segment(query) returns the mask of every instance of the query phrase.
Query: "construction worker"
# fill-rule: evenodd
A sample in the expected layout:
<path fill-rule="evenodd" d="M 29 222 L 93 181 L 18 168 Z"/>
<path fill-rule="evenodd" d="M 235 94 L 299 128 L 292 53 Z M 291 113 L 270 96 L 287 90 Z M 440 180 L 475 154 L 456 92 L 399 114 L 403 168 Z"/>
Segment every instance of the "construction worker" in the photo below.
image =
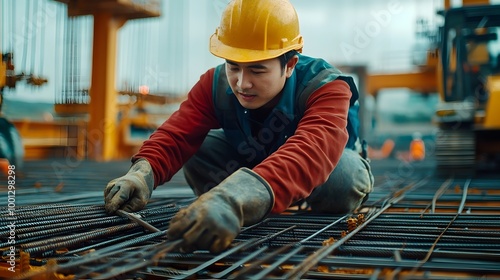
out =
<path fill-rule="evenodd" d="M 410 161 L 421 161 L 425 159 L 425 144 L 422 138 L 422 137 L 421 133 L 415 131 L 412 135 L 412 140 L 411 140 L 409 149 L 410 155 L 409 154 Z"/>
<path fill-rule="evenodd" d="M 110 182 L 104 190 L 106 212 L 112 213 L 119 209 L 135 211 L 144 208 L 155 187 L 169 181 L 182 167 L 187 182 L 198 197 L 191 205 L 179 211 L 171 221 L 168 231 L 168 239 L 184 239 L 182 249 L 187 252 L 198 249 L 207 249 L 213 252 L 218 252 L 228 247 L 243 227 L 255 224 L 271 213 L 279 213 L 305 199 L 312 211 L 327 213 L 348 213 L 356 210 L 372 191 L 373 179 L 368 161 L 361 157 L 358 147 L 357 91 L 353 81 L 323 60 L 302 55 L 303 42 L 295 9 L 287 0 L 236 0 L 229 3 L 222 15 L 220 25 L 210 39 L 210 52 L 216 56 L 225 59 L 225 63 L 209 70 L 201 76 L 177 111 L 153 133 L 132 158 L 133 165 L 127 174 Z"/>

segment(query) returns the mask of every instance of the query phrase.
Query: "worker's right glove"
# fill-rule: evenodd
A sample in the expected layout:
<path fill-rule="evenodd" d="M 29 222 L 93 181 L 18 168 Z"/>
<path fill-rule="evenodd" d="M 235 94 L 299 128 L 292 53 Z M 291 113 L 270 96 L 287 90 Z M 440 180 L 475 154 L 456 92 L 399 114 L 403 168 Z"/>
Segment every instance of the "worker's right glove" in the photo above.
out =
<path fill-rule="evenodd" d="M 229 176 L 217 186 L 201 196 L 188 207 L 179 211 L 171 221 L 167 234 L 169 239 L 173 240 L 182 238 L 184 242 L 180 249 L 188 253 L 197 249 L 207 249 L 215 253 L 227 248 L 239 233 L 243 225 L 249 226 L 258 222 L 270 212 L 274 202 L 273 192 L 267 182 L 256 173 L 247 168 L 241 168 Z"/>
<path fill-rule="evenodd" d="M 115 179 L 109 182 L 104 191 L 105 203 L 105 209 L 108 214 L 111 214 L 115 212 L 119 209 L 129 212 L 134 212 L 143 209 L 146 205 L 151 196 L 154 185 L 154 176 L 150 163 L 145 159 L 138 159 L 131 167 L 126 175 Z"/>

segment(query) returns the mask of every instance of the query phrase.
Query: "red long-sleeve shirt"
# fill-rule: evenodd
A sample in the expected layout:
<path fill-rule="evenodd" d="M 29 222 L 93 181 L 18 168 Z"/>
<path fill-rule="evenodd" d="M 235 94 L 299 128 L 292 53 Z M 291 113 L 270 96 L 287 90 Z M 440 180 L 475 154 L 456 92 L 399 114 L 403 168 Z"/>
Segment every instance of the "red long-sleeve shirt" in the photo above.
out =
<path fill-rule="evenodd" d="M 335 80 L 324 85 L 311 94 L 306 104 L 306 109 L 294 134 L 279 149 L 252 169 L 269 183 L 274 193 L 275 202 L 272 209 L 272 213 L 280 213 L 289 207 L 292 203 L 308 196 L 315 187 L 325 182 L 330 174 L 338 163 L 348 138 L 346 126 L 351 92 L 347 83 L 341 80 Z M 147 159 L 151 165 L 155 176 L 155 186 L 160 185 L 168 181 L 199 148 L 210 129 L 220 128 L 214 109 L 212 89 L 214 68 L 204 73 L 188 94 L 187 100 L 182 103 L 177 111 L 156 130 L 144 144 L 132 160 L 143 158 Z"/>

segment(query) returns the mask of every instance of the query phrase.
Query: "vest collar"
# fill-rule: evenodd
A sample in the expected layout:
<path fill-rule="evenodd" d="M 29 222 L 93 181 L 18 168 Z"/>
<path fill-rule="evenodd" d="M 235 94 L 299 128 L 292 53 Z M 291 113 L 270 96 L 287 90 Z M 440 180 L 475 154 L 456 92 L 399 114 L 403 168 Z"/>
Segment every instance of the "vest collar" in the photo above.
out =
<path fill-rule="evenodd" d="M 284 87 L 282 91 L 282 96 L 280 100 L 273 110 L 274 111 L 279 111 L 289 119 L 293 120 L 295 116 L 295 109 L 294 111 L 295 105 L 296 97 L 295 99 L 296 81 L 297 79 L 295 70 L 290 77 L 286 79 Z"/>

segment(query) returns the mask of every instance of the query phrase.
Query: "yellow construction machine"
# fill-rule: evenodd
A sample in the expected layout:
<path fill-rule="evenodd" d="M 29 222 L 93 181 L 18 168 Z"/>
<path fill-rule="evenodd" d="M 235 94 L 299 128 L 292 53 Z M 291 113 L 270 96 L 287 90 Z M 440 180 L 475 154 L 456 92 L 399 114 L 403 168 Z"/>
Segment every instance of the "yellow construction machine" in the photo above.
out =
<path fill-rule="evenodd" d="M 10 88 L 12 89 L 16 87 L 17 82 L 25 80 L 27 84 L 34 86 L 41 86 L 47 82 L 47 79 L 33 75 L 27 75 L 21 72 L 16 74 L 13 59 L 13 53 L 0 53 L 0 134 L 0 164 L 8 163 L 21 168 L 25 152 L 19 131 L 17 129 L 14 124 L 3 115 L 2 110 L 4 98 L 4 88 Z"/>
<path fill-rule="evenodd" d="M 438 71 L 438 83 L 440 98 L 434 119 L 439 129 L 436 138 L 435 153 L 437 164 L 439 170 L 457 170 L 461 169 L 470 170 L 498 168 L 500 159 L 500 42 L 497 37 L 500 32 L 500 5 L 474 5 L 448 9 L 442 12 L 444 19 L 444 24 L 440 29 L 440 39 Z"/>
<path fill-rule="evenodd" d="M 4 163 L 21 166 L 23 161 L 24 151 L 18 131 L 8 119 L 4 117 L 2 113 L 3 101 L 3 92 L 6 87 L 13 88 L 18 80 L 22 79 L 24 75 L 15 75 L 13 62 L 12 53 L 8 53 L 4 54 L 0 52 L 0 126 L 0 164 L 5 167 Z M 2 173 L 0 170 L 0 176 Z"/>

